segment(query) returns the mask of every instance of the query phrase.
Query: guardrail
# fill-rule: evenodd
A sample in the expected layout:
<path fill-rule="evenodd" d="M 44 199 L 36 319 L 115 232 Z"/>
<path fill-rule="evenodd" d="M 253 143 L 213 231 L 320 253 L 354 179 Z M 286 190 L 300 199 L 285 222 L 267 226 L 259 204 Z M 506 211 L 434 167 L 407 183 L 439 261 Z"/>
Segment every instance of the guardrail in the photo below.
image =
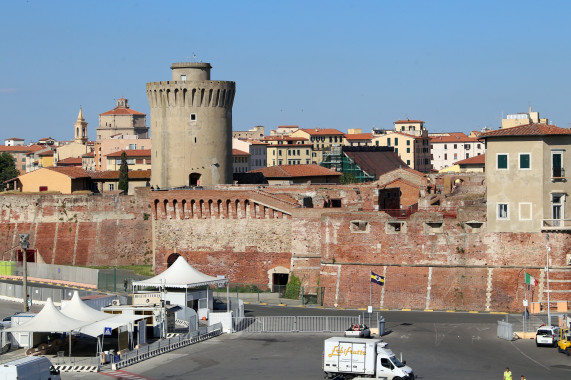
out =
<path fill-rule="evenodd" d="M 115 370 L 129 366 L 158 355 L 186 346 L 218 336 L 222 333 L 222 323 L 218 323 L 201 330 L 179 335 L 176 337 L 158 341 L 146 346 L 132 351 L 128 351 L 120 355 L 121 361 L 111 363 L 112 370 Z"/>
<path fill-rule="evenodd" d="M 360 316 L 267 316 L 259 317 L 233 317 L 233 331 L 238 332 L 257 332 L 261 333 L 266 332 L 284 333 L 295 332 L 308 332 L 312 333 L 325 332 L 343 332 L 356 323 L 361 323 Z"/>

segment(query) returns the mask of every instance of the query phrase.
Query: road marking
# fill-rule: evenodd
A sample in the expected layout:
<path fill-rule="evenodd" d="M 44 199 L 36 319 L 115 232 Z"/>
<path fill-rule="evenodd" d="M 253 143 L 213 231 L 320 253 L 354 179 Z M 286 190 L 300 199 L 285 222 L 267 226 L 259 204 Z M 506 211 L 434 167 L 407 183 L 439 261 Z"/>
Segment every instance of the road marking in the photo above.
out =
<path fill-rule="evenodd" d="M 446 310 L 446 312 L 452 313 L 456 312 L 456 310 Z"/>
<path fill-rule="evenodd" d="M 519 349 L 516 345 L 513 344 L 513 342 L 510 342 L 512 345 L 514 347 L 524 356 L 538 365 L 542 367 L 548 371 L 550 371 L 550 369 L 532 358 Z"/>
<path fill-rule="evenodd" d="M 424 309 L 425 312 L 432 312 L 435 310 L 429 309 Z"/>
<path fill-rule="evenodd" d="M 469 311 L 469 313 L 479 313 L 479 311 Z"/>
<path fill-rule="evenodd" d="M 411 309 L 403 309 L 400 311 L 411 311 Z"/>
<path fill-rule="evenodd" d="M 100 374 L 112 377 L 123 379 L 140 380 L 153 380 L 153 379 L 140 375 L 120 370 L 116 370 L 112 371 L 100 372 Z"/>

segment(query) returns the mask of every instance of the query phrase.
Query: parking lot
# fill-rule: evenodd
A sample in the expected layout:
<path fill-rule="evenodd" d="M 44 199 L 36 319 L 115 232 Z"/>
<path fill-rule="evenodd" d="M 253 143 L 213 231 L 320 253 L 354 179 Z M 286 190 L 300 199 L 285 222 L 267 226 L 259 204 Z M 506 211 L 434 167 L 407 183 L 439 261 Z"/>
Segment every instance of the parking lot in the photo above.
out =
<path fill-rule="evenodd" d="M 511 368 L 516 380 L 523 373 L 528 380 L 537 379 L 571 379 L 571 358 L 557 352 L 556 348 L 536 347 L 533 340 L 504 341 L 496 337 L 496 320 L 505 316 L 485 314 L 402 312 L 385 312 L 388 334 L 383 338 L 389 343 L 389 347 L 399 356 L 402 351 L 403 357 L 412 368 L 419 379 L 501 379 L 506 365 Z M 142 379 L 311 379 L 323 379 L 321 365 L 324 339 L 340 334 L 307 334 L 293 333 L 271 334 L 264 333 L 252 334 L 237 333 L 223 336 L 175 351 L 126 368 L 122 372 L 102 374 L 63 374 L 62 379 L 102 379 L 110 376 L 118 378 L 136 374 Z M 293 313 L 332 315 L 359 313 L 354 311 L 267 308 L 254 313 L 271 314 L 277 312 L 282 315 Z"/>

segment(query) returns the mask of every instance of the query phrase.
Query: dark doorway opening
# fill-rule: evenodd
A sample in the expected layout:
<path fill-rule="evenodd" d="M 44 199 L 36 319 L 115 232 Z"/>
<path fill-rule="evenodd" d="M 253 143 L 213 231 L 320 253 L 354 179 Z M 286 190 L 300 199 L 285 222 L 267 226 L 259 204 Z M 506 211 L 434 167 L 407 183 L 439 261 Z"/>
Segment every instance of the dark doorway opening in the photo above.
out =
<path fill-rule="evenodd" d="M 176 260 L 180 255 L 181 254 L 175 253 L 174 253 L 170 255 L 169 256 L 167 260 L 167 268 L 171 266 Z"/>
<path fill-rule="evenodd" d="M 36 261 L 36 250 L 34 249 L 27 249 L 26 252 L 26 262 L 30 262 L 35 263 Z M 18 249 L 17 252 L 17 261 L 19 262 L 23 262 L 23 254 L 21 249 Z"/>
<path fill-rule="evenodd" d="M 275 273 L 273 274 L 272 283 L 273 288 L 272 291 L 274 292 L 278 292 L 282 295 L 285 294 L 286 287 L 288 282 L 289 274 L 285 273 Z"/>
<path fill-rule="evenodd" d="M 189 176 L 189 186 L 199 186 L 201 174 L 199 173 L 191 173 Z"/>

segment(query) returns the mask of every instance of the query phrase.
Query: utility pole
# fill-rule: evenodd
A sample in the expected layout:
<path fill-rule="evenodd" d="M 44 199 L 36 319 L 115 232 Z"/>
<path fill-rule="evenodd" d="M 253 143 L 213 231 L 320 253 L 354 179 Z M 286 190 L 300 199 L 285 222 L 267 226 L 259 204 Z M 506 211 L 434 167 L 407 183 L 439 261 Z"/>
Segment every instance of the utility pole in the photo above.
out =
<path fill-rule="evenodd" d="M 27 312 L 29 311 L 28 301 L 27 282 L 27 250 L 29 246 L 29 234 L 19 234 L 20 242 L 20 246 L 22 251 L 23 261 L 23 291 L 24 311 Z"/>
<path fill-rule="evenodd" d="M 548 326 L 551 326 L 550 302 L 550 298 L 549 277 L 549 254 L 551 249 L 549 245 L 549 234 L 546 234 L 546 251 L 547 259 L 546 257 L 547 263 L 546 262 L 547 286 L 547 310 L 548 322 Z"/>

